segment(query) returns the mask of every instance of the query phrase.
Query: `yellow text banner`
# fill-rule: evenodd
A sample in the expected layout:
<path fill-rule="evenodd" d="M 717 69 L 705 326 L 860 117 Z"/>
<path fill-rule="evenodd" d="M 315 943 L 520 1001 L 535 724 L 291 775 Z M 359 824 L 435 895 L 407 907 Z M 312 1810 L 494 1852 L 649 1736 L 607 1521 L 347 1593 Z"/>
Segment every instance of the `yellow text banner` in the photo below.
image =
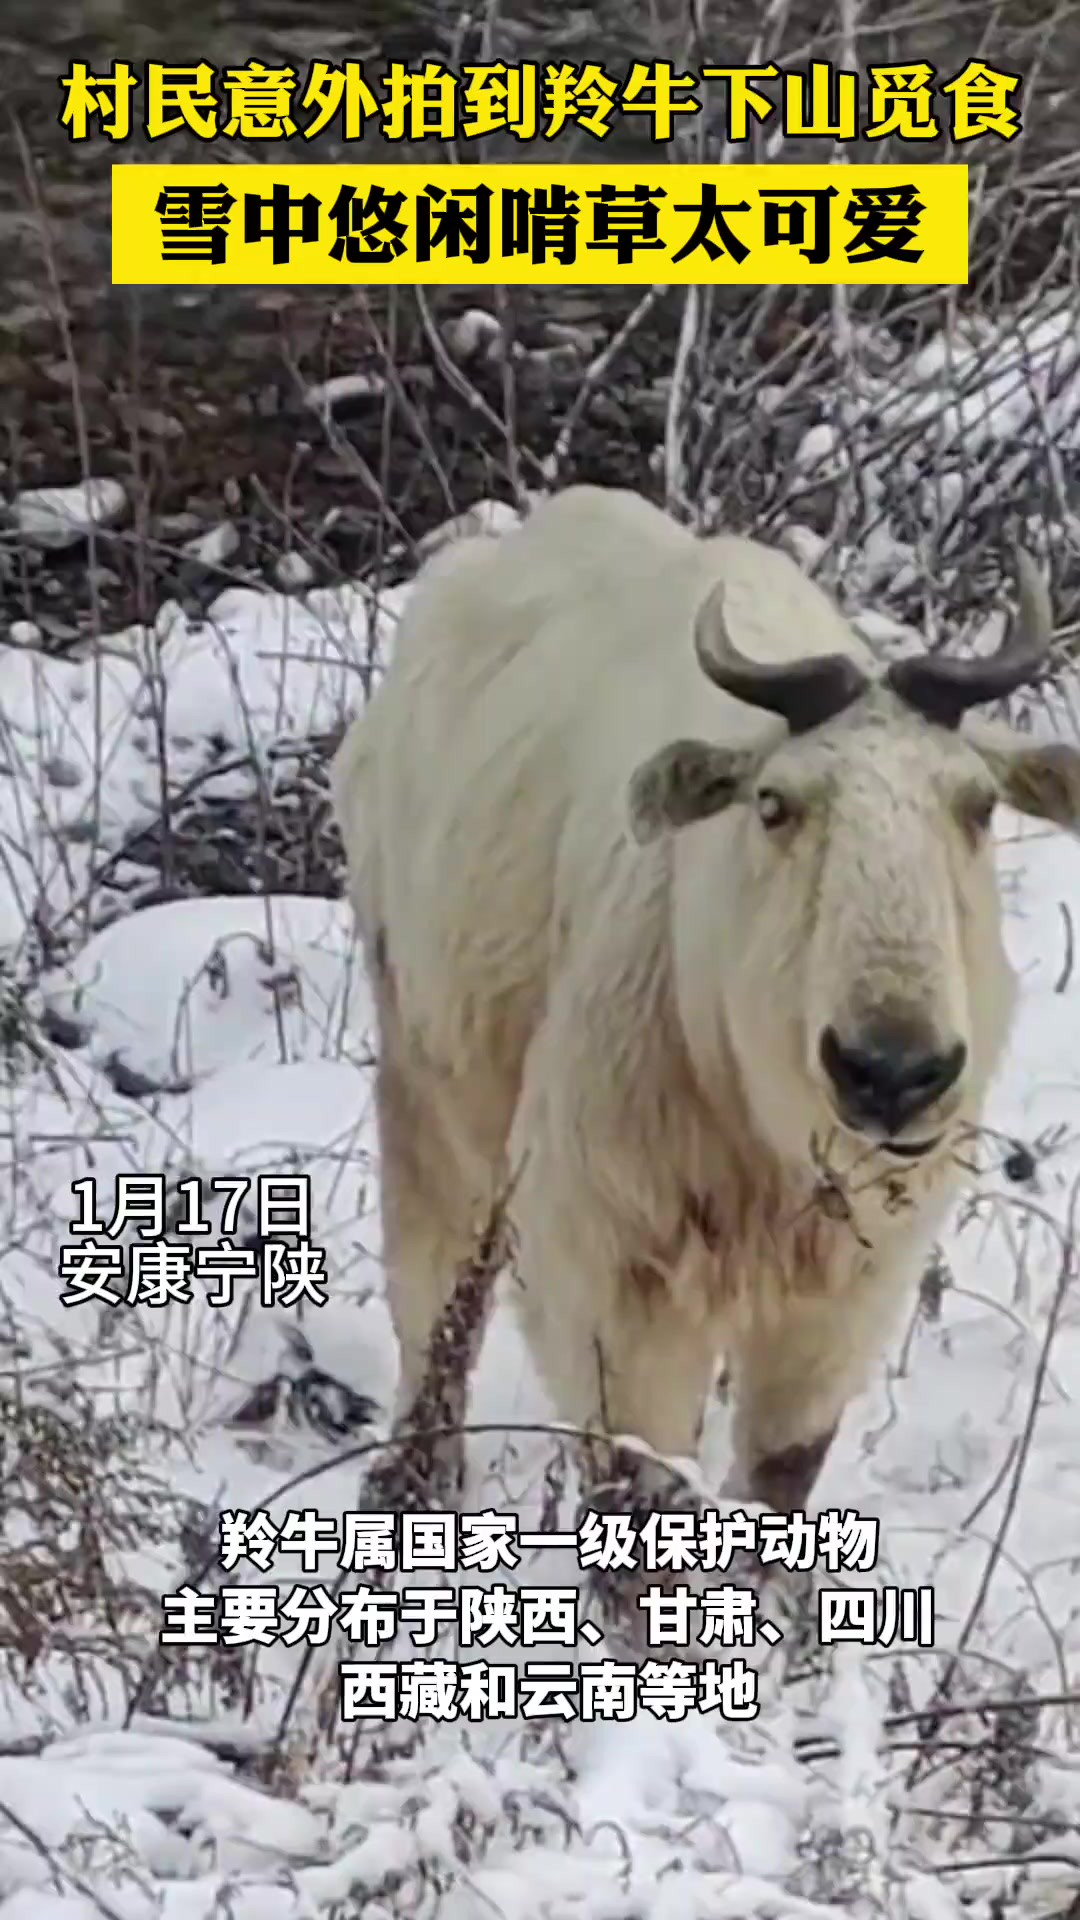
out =
<path fill-rule="evenodd" d="M 122 163 L 113 169 L 113 284 L 620 284 L 966 284 L 968 275 L 968 169 L 965 165 L 701 166 L 650 164 L 317 165 L 155 166 Z"/>

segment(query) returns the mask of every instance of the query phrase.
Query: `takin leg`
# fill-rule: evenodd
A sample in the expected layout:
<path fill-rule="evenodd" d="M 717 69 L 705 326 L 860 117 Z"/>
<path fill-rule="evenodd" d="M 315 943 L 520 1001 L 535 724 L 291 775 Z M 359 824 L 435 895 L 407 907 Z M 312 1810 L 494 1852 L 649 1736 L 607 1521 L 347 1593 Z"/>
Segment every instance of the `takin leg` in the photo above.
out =
<path fill-rule="evenodd" d="M 716 1346 L 708 1328 L 681 1311 L 660 1278 L 645 1267 L 629 1269 L 621 1283 L 612 1287 L 609 1272 L 591 1273 L 580 1261 L 575 1267 L 526 1273 L 541 1284 L 523 1288 L 517 1306 L 530 1351 L 560 1420 L 603 1437 L 578 1449 L 580 1517 L 589 1512 L 626 1515 L 638 1529 L 655 1513 L 699 1512 L 701 1503 L 678 1470 L 678 1461 L 696 1462 L 706 1403 L 715 1366 Z M 593 1567 L 587 1583 L 599 1615 L 637 1657 L 652 1657 L 639 1604 L 650 1587 L 670 1588 L 687 1582 L 687 1572 L 638 1566 L 614 1570 Z M 609 1439 L 641 1442 L 663 1459 L 653 1461 L 631 1444 L 610 1446 Z M 679 1657 L 693 1657 L 692 1643 Z"/>
<path fill-rule="evenodd" d="M 400 1361 L 393 1427 L 417 1432 L 412 1475 L 456 1498 L 464 1481 L 464 1425 L 471 1377 L 488 1322 L 498 1262 L 496 1250 L 482 1245 L 499 1189 L 498 1132 L 486 1157 L 466 1130 L 463 1104 L 433 1072 L 407 1055 L 392 1005 L 380 995 L 378 1062 L 375 1075 L 375 1102 L 380 1160 L 381 1210 L 388 1307 L 398 1340 Z M 422 1430 L 454 1428 L 423 1443 Z M 498 1103 L 488 1099 L 488 1122 Z"/>
<path fill-rule="evenodd" d="M 720 1492 L 726 1501 L 759 1503 L 785 1515 L 807 1510 L 848 1402 L 863 1388 L 904 1298 L 904 1287 L 867 1274 L 857 1292 L 826 1300 L 788 1299 L 779 1308 L 775 1320 L 734 1333 L 728 1350 L 734 1391 L 733 1464 Z M 748 1548 L 737 1552 L 723 1577 L 745 1584 L 763 1600 L 770 1593 L 767 1611 L 772 1623 L 781 1627 L 786 1647 L 785 1664 L 814 1648 L 813 1573 L 781 1569 L 776 1562 L 762 1562 Z"/>
<path fill-rule="evenodd" d="M 531 1271 L 526 1257 L 521 1263 L 522 1284 L 515 1301 L 530 1352 L 561 1422 L 599 1434 L 637 1439 L 659 1455 L 696 1459 L 706 1403 L 716 1360 L 716 1348 L 708 1329 L 678 1310 L 660 1277 L 645 1264 L 629 1266 L 614 1286 L 608 1271 L 591 1274 L 579 1260 L 572 1269 Z M 610 1448 L 596 1449 L 595 1468 L 602 1478 L 610 1463 Z"/>
<path fill-rule="evenodd" d="M 524 1281 L 516 1304 L 532 1357 L 560 1419 L 577 1428 L 636 1437 L 658 1453 L 692 1457 L 696 1454 L 706 1397 L 715 1356 L 703 1346 L 701 1328 L 677 1313 L 657 1278 L 654 1282 L 645 1269 L 634 1269 L 623 1284 L 612 1288 L 609 1274 L 593 1277 L 578 1268 L 571 1278 L 528 1275 L 523 1262 Z"/>
<path fill-rule="evenodd" d="M 735 1403 L 733 1427 L 734 1466 L 724 1492 L 732 1497 L 760 1502 L 787 1514 L 805 1508 L 813 1492 L 848 1401 L 861 1391 L 905 1301 L 903 1288 L 865 1275 L 856 1293 L 827 1299 L 787 1301 L 776 1324 L 754 1328 L 734 1343 L 731 1356 Z"/>

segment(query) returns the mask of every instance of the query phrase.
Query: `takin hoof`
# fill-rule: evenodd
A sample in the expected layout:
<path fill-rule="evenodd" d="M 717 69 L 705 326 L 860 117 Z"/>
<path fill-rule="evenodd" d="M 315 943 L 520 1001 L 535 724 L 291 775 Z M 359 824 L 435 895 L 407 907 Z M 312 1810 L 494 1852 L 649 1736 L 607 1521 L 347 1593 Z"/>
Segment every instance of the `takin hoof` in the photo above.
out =
<path fill-rule="evenodd" d="M 579 1527 L 588 1513 L 599 1523 L 590 1530 L 598 1545 L 610 1539 L 609 1563 L 587 1569 L 589 1599 L 610 1637 L 626 1646 L 636 1660 L 725 1662 L 739 1657 L 758 1671 L 784 1657 L 803 1636 L 810 1578 L 774 1559 L 763 1561 L 752 1547 L 742 1543 L 754 1514 L 743 1501 L 705 1502 L 677 1471 L 650 1457 L 615 1448 L 603 1478 L 591 1472 L 578 1516 Z M 663 1566 L 663 1529 L 656 1520 L 675 1515 L 693 1515 L 694 1564 L 686 1565 L 672 1552 L 673 1566 Z M 617 1549 L 633 1544 L 633 1562 Z M 669 1543 L 677 1541 L 678 1528 L 668 1534 Z"/>

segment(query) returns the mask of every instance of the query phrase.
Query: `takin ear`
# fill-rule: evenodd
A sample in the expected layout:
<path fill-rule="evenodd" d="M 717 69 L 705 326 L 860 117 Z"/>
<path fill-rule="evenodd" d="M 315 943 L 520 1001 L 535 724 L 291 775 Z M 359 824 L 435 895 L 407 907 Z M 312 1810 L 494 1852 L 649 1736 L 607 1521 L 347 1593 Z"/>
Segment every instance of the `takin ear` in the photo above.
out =
<path fill-rule="evenodd" d="M 1070 832 L 1080 832 L 1080 750 L 1063 742 L 1014 745 L 1009 753 L 1003 755 L 997 768 L 1003 800 L 1019 812 L 1048 821 Z"/>
<path fill-rule="evenodd" d="M 676 830 L 721 812 L 736 798 L 755 757 L 743 751 L 685 738 L 666 745 L 635 770 L 629 785 L 630 828 L 636 841 L 643 846 L 667 831 Z"/>

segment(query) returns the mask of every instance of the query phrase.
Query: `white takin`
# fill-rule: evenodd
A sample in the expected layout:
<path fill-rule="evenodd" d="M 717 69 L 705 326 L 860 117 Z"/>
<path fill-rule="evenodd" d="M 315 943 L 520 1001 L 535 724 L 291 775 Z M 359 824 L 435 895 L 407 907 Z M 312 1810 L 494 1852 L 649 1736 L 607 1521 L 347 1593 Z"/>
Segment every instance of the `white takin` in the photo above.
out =
<path fill-rule="evenodd" d="M 1017 555 L 1017 609 L 998 654 L 978 661 L 924 655 L 881 670 L 835 603 L 784 554 L 740 536 L 696 537 L 634 493 L 578 485 L 539 504 L 518 530 L 460 540 L 429 560 L 405 606 L 386 677 L 341 744 L 332 773 L 351 898 L 374 986 L 378 1026 L 377 1105 L 388 1296 L 401 1351 L 398 1417 L 407 1423 L 433 1329 L 491 1205 L 512 1174 L 518 1306 L 529 1347 L 562 1421 L 640 1438 L 661 1453 L 693 1457 L 719 1358 L 734 1388 L 732 1493 L 787 1509 L 806 1503 L 844 1408 L 880 1355 L 957 1188 L 957 1149 L 974 1125 L 1009 1032 L 1015 986 L 1003 945 L 991 826 L 996 801 L 1073 829 L 1080 818 L 1080 753 L 969 715 L 1038 674 L 1053 631 L 1048 595 L 1031 559 Z M 460 1476 L 460 1448 L 448 1442 L 440 1468 Z"/>

